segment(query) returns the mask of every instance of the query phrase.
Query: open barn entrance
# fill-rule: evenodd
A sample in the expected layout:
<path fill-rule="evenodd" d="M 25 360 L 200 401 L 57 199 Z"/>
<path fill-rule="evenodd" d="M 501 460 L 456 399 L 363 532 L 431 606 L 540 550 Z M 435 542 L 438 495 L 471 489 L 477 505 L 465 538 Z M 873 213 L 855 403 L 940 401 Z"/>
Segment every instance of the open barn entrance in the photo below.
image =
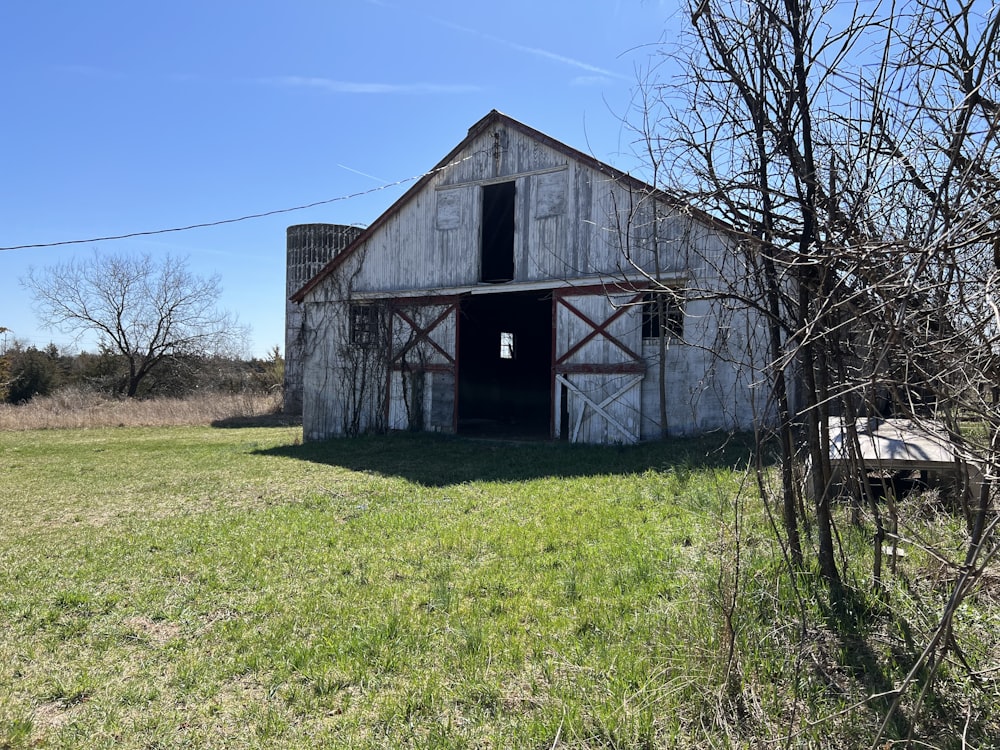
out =
<path fill-rule="evenodd" d="M 461 434 L 547 437 L 550 431 L 552 339 L 552 301 L 547 295 L 537 293 L 497 293 L 470 296 L 462 301 L 459 340 L 458 428 Z"/>

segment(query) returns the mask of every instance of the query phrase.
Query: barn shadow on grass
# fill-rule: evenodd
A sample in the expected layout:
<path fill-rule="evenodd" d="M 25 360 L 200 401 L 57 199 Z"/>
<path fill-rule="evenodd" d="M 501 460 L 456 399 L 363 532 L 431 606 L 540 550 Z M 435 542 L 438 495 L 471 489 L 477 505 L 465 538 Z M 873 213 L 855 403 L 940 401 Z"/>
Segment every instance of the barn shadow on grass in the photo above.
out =
<path fill-rule="evenodd" d="M 471 481 L 521 481 L 549 477 L 573 477 L 618 474 L 624 475 L 673 468 L 699 469 L 745 466 L 751 453 L 753 442 L 751 435 L 713 435 L 628 446 L 587 446 L 545 441 L 526 442 L 482 440 L 418 433 L 401 433 L 388 435 L 346 438 L 260 450 L 257 454 L 288 458 L 387 476 L 399 477 L 425 486 L 436 487 Z"/>
<path fill-rule="evenodd" d="M 210 425 L 215 428 L 226 429 L 236 429 L 266 427 L 286 427 L 301 426 L 302 422 L 301 416 L 287 415 L 280 413 L 272 413 L 248 416 L 234 416 L 213 420 Z"/>

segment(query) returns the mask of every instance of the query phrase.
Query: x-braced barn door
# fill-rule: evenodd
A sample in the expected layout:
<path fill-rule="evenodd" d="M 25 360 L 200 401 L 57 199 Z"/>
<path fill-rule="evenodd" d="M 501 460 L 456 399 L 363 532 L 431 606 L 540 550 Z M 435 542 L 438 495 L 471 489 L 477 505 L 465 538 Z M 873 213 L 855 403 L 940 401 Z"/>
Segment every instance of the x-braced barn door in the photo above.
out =
<path fill-rule="evenodd" d="M 558 290 L 554 297 L 555 336 L 554 369 L 556 404 L 554 411 L 554 433 L 575 442 L 596 443 L 634 443 L 639 441 L 641 399 L 641 385 L 645 372 L 645 364 L 641 357 L 641 293 L 612 293 L 605 287 Z"/>
<path fill-rule="evenodd" d="M 459 302 L 455 296 L 405 300 L 395 300 L 390 303 L 389 356 L 389 370 L 387 404 L 387 422 L 389 429 L 438 431 L 451 433 L 457 431 L 456 388 L 456 348 Z"/>

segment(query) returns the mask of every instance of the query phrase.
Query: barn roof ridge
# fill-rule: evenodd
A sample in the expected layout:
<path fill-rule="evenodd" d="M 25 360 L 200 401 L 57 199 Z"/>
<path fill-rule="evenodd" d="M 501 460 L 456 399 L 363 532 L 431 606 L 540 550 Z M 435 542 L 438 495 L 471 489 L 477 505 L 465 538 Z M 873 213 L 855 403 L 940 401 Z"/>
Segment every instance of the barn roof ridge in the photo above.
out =
<path fill-rule="evenodd" d="M 291 301 L 301 303 L 309 293 L 341 265 L 385 223 L 415 197 L 438 172 L 452 165 L 463 150 L 491 126 L 502 123 L 570 158 L 586 165 L 598 172 L 625 183 L 631 188 L 655 196 L 675 208 L 684 210 L 703 223 L 728 232 L 734 231 L 730 226 L 716 217 L 690 206 L 676 196 L 636 178 L 586 153 L 564 143 L 496 109 L 492 110 L 469 128 L 466 136 L 442 159 L 432 168 L 426 172 L 348 245 L 317 272 L 310 280 L 290 297 Z"/>

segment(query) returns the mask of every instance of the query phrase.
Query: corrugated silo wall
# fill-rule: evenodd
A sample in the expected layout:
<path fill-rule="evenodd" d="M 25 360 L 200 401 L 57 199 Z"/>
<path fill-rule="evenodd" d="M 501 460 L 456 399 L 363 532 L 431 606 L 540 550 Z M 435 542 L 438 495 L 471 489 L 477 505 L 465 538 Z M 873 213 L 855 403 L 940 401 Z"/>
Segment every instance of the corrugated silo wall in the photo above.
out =
<path fill-rule="evenodd" d="M 302 287 L 342 250 L 350 244 L 362 231 L 360 227 L 332 224 L 303 224 L 287 227 L 286 306 L 285 359 L 283 411 L 287 414 L 301 414 L 303 399 L 303 359 L 302 344 L 304 317 L 303 307 L 287 299 Z"/>

